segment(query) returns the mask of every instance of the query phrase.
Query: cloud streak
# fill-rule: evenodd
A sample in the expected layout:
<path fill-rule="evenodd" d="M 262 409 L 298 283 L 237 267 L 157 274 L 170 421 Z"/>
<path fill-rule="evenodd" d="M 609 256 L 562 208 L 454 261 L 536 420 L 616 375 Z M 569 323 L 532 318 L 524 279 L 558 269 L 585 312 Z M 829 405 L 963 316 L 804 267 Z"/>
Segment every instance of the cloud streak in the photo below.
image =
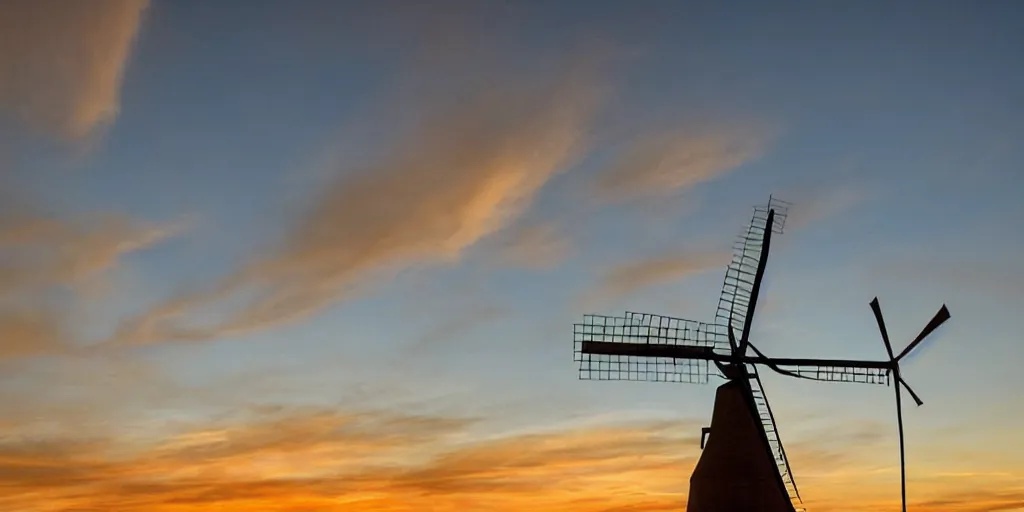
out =
<path fill-rule="evenodd" d="M 533 222 L 514 227 L 504 236 L 495 252 L 494 262 L 500 265 L 530 269 L 549 269 L 564 261 L 571 254 L 572 244 L 568 236 L 561 232 L 557 223 L 550 222 Z"/>
<path fill-rule="evenodd" d="M 676 251 L 648 258 L 633 260 L 606 270 L 594 294 L 603 298 L 612 298 L 630 294 L 650 286 L 677 281 L 690 275 L 720 268 L 727 264 L 731 256 L 729 252 L 713 251 L 700 252 Z"/>
<path fill-rule="evenodd" d="M 375 282 L 405 268 L 458 261 L 468 248 L 512 223 L 529 207 L 536 193 L 555 175 L 572 165 L 583 153 L 588 128 L 604 93 L 591 63 L 569 68 L 552 79 L 510 78 L 500 86 L 470 91 L 457 102 L 441 101 L 425 107 L 413 129 L 386 146 L 370 163 L 355 168 L 340 166 L 335 184 L 324 189 L 294 225 L 277 249 L 249 263 L 211 288 L 176 297 L 147 314 L 123 325 L 114 343 L 200 340 L 273 326 L 305 317 L 336 301 L 360 294 Z M 231 305 L 224 317 L 210 326 L 190 323 L 189 316 L 200 308 Z"/>
<path fill-rule="evenodd" d="M 13 357 L 56 352 L 67 349 L 70 336 L 64 331 L 69 309 L 60 305 L 59 297 L 69 297 L 73 300 L 90 289 L 109 272 L 118 266 L 122 258 L 131 253 L 151 247 L 184 231 L 188 225 L 184 223 L 157 224 L 141 222 L 117 215 L 91 215 L 72 220 L 43 216 L 23 209 L 9 207 L 0 212 L 0 360 Z"/>
<path fill-rule="evenodd" d="M 98 0 L 85 3 L 70 3 L 48 0 L 13 0 L 4 3 L 4 14 L 0 19 L 0 100 L 0 107 L 37 128 L 69 138 L 83 137 L 96 127 L 113 120 L 118 111 L 122 79 L 131 48 L 148 2 L 144 0 Z"/>
<path fill-rule="evenodd" d="M 0 443 L 0 474 L 7 476 L 1 505 L 28 512 L 50 507 L 161 511 L 174 511 L 196 506 L 217 507 L 222 510 L 380 510 L 416 510 L 428 505 L 434 510 L 464 510 L 467 503 L 475 503 L 478 510 L 512 510 L 531 504 L 535 510 L 571 510 L 594 511 L 631 506 L 635 495 L 650 489 L 662 495 L 655 500 L 667 508 L 679 504 L 679 475 L 693 464 L 693 450 L 669 450 L 680 443 L 693 444 L 692 434 L 681 438 L 678 423 L 630 424 L 498 437 L 489 440 L 457 441 L 473 422 L 455 418 L 368 412 L 343 413 L 320 410 L 279 409 L 261 412 L 247 422 L 185 431 L 165 442 L 124 451 L 110 440 L 65 438 L 7 439 Z"/>
<path fill-rule="evenodd" d="M 0 475 L 5 476 L 0 506 L 30 512 L 60 509 L 164 512 L 214 507 L 224 511 L 263 510 L 270 512 L 307 510 L 340 511 L 484 510 L 497 512 L 516 510 L 601 512 L 616 511 L 671 511 L 686 505 L 686 479 L 699 454 L 696 426 L 684 421 L 637 421 L 567 426 L 558 429 L 483 437 L 470 434 L 476 423 L 472 419 L 378 411 L 261 407 L 231 419 L 188 427 L 163 441 L 127 443 L 124 438 L 19 436 L 0 438 Z M 879 486 L 881 481 L 869 469 L 859 468 L 841 475 L 832 471 L 837 461 L 851 462 L 846 456 L 803 457 L 800 469 L 819 476 L 808 481 L 836 492 L 827 499 L 815 499 L 815 510 L 893 510 L 898 502 Z M 959 511 L 1010 510 L 1021 503 L 1021 492 L 1006 484 L 977 485 L 973 492 L 950 488 L 947 481 L 918 480 L 916 508 L 927 511 L 952 510 Z"/>
<path fill-rule="evenodd" d="M 771 134 L 763 128 L 753 125 L 747 126 L 712 126 L 647 135 L 618 154 L 611 164 L 600 172 L 594 184 L 594 191 L 599 198 L 609 201 L 620 201 L 669 196 L 727 173 L 760 156 L 771 139 Z"/>

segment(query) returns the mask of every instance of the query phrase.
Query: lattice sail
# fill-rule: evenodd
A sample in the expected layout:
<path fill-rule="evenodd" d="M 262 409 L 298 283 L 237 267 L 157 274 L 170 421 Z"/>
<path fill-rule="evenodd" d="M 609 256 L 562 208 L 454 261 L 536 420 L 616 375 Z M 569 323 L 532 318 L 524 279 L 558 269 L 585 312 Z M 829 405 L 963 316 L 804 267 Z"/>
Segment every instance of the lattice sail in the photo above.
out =
<path fill-rule="evenodd" d="M 731 351 L 726 330 L 723 325 L 712 324 L 663 315 L 626 311 L 625 318 L 632 324 L 643 327 L 643 339 L 650 343 L 659 343 L 703 347 L 707 347 L 716 352 L 727 354 Z"/>
<path fill-rule="evenodd" d="M 733 247 L 733 258 L 727 269 L 716 313 L 716 323 L 726 326 L 731 324 L 737 333 L 741 332 L 746 321 L 754 280 L 760 257 L 768 214 L 774 208 L 775 214 L 772 229 L 773 234 L 782 234 L 791 203 L 770 197 L 769 204 L 755 207 L 751 221 Z"/>
<path fill-rule="evenodd" d="M 630 380 L 699 383 L 707 383 L 709 375 L 724 377 L 713 361 L 728 362 L 734 361 L 728 344 L 726 326 L 645 313 L 626 312 L 624 316 L 585 315 L 583 323 L 574 324 L 574 359 L 579 364 L 579 378 L 586 380 Z M 887 385 L 890 381 L 890 368 L 876 362 L 818 359 L 767 358 L 754 347 L 755 355 L 744 356 L 742 360 L 750 368 L 759 363 L 789 376 L 818 381 L 862 383 Z"/>
<path fill-rule="evenodd" d="M 729 350 L 724 327 L 690 320 L 648 314 L 627 312 L 625 316 L 585 315 L 582 323 L 574 324 L 574 358 L 579 366 L 579 378 L 583 380 L 618 380 L 699 383 L 707 383 L 711 372 L 718 373 L 713 364 L 708 361 L 673 357 L 654 357 L 628 354 L 628 350 L 613 354 L 584 351 L 584 345 L 618 346 L 624 349 L 638 344 L 648 347 L 652 345 L 668 348 L 675 346 L 699 347 L 709 350 Z"/>
<path fill-rule="evenodd" d="M 837 364 L 806 364 L 802 365 L 777 365 L 777 368 L 797 377 L 811 380 L 831 382 L 844 382 L 870 384 L 888 385 L 891 372 L 887 369 L 877 368 L 867 368 Z"/>
<path fill-rule="evenodd" d="M 749 381 L 755 407 L 764 431 L 778 471 L 791 501 L 796 509 L 802 502 L 800 495 L 774 417 L 757 370 L 756 365 L 747 365 L 748 371 L 751 377 Z"/>

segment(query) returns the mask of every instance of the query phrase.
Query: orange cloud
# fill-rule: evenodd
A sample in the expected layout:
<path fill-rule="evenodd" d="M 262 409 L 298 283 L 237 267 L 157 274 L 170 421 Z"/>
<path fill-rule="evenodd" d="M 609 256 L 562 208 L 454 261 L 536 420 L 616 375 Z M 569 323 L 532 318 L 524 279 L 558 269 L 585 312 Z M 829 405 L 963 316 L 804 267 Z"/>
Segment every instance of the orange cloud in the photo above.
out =
<path fill-rule="evenodd" d="M 459 441 L 472 422 L 452 418 L 374 413 L 291 412 L 285 415 L 187 432 L 156 446 L 128 449 L 111 440 L 40 439 L 10 438 L 0 441 L 0 475 L 9 475 L 0 504 L 23 511 L 94 508 L 163 512 L 216 506 L 221 510 L 420 510 L 428 506 L 433 510 L 518 510 L 527 505 L 536 510 L 605 510 L 617 506 L 629 511 L 639 504 L 646 510 L 670 510 L 681 502 L 680 477 L 692 466 L 695 441 L 692 428 L 681 431 L 679 422 L 613 426 L 509 436 L 489 440 Z"/>
<path fill-rule="evenodd" d="M 516 220 L 529 206 L 538 190 L 581 156 L 589 123 L 602 95 L 588 63 L 581 69 L 571 68 L 562 76 L 538 82 L 510 77 L 508 82 L 488 89 L 471 91 L 456 103 L 444 102 L 428 107 L 411 132 L 384 150 L 372 164 L 356 169 L 344 169 L 335 183 L 323 190 L 276 251 L 251 262 L 210 289 L 177 297 L 123 326 L 115 342 L 140 343 L 167 340 L 197 340 L 268 327 L 308 316 L 336 300 L 356 295 L 379 278 L 410 266 L 457 261 L 465 250 Z M 244 304 L 212 326 L 190 325 L 188 317 L 193 311 L 234 300 Z"/>
<path fill-rule="evenodd" d="M 216 508 L 227 511 L 353 511 L 474 510 L 500 512 L 515 510 L 599 512 L 616 511 L 672 511 L 685 507 L 688 476 L 699 455 L 697 424 L 683 421 L 654 421 L 588 425 L 490 437 L 471 434 L 477 423 L 461 418 L 397 413 L 270 408 L 253 410 L 233 420 L 187 429 L 161 442 L 133 442 L 128 438 L 11 436 L 0 438 L 0 476 L 4 477 L 0 507 L 28 512 L 59 510 L 105 510 L 161 512 Z M 897 510 L 898 503 L 891 472 L 880 477 L 863 468 L 839 478 L 809 478 L 802 482 L 814 511 L 867 510 Z M 974 489 L 950 486 L 949 482 L 926 478 L 914 480 L 914 510 L 975 512 L 1019 508 L 1023 495 L 1017 479 L 973 483 Z M 854 447 L 846 447 L 847 456 L 802 462 L 804 469 L 824 474 L 837 463 L 846 464 L 857 457 Z"/>
<path fill-rule="evenodd" d="M 596 292 L 597 296 L 605 298 L 616 297 L 629 294 L 652 285 L 672 282 L 693 274 L 713 269 L 719 269 L 727 265 L 731 255 L 726 252 L 701 252 L 677 251 L 649 258 L 634 260 L 609 269 L 603 276 Z"/>
<path fill-rule="evenodd" d="M 746 127 L 734 126 L 710 127 L 658 134 L 646 137 L 624 150 L 612 164 L 602 171 L 595 183 L 595 193 L 604 200 L 616 201 L 675 194 L 682 190 L 707 181 L 736 168 L 760 156 L 771 136 L 764 128 L 752 126 Z"/>
<path fill-rule="evenodd" d="M 12 0 L 4 3 L 4 14 L 0 19 L 0 33 L 3 37 L 0 47 L 0 109 L 6 110 L 37 127 L 66 137 L 77 138 L 87 134 L 96 126 L 111 121 L 117 114 L 123 72 L 146 6 L 147 0 L 97 0 L 84 3 L 69 3 L 56 0 Z"/>
<path fill-rule="evenodd" d="M 43 309 L 13 306 L 1 306 L 0 311 L 0 360 L 23 356 L 57 352 L 66 350 L 66 337 L 60 325 L 60 320 L 54 312 Z"/>
<path fill-rule="evenodd" d="M 105 273 L 115 268 L 123 256 L 156 244 L 178 233 L 184 228 L 183 224 L 156 225 L 139 222 L 118 216 L 88 216 L 70 221 L 43 216 L 15 208 L 8 208 L 0 213 L 0 326 L 0 359 L 16 356 L 58 351 L 66 348 L 67 336 L 65 323 L 70 312 L 67 307 L 59 307 L 53 303 L 52 296 L 55 290 L 74 295 L 92 290 Z"/>

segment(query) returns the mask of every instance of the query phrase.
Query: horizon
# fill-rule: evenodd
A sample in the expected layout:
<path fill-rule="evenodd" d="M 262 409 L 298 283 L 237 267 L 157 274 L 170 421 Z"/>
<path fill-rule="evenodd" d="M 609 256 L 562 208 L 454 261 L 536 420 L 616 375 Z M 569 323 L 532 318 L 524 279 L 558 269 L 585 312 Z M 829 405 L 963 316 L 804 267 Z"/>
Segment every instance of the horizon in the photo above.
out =
<path fill-rule="evenodd" d="M 927 512 L 1024 511 L 1023 377 L 1024 347 L 1015 326 L 1024 303 L 1024 200 L 1024 5 L 1011 2 L 863 2 L 826 8 L 817 3 L 606 1 L 277 2 L 97 0 L 88 4 L 6 0 L 0 27 L 0 288 L 0 507 L 6 510 L 231 511 L 682 511 L 718 384 L 579 381 L 572 329 L 587 314 L 653 313 L 712 324 L 734 241 L 769 195 L 791 203 L 784 231 L 773 239 L 750 338 L 770 357 L 888 360 L 869 302 L 878 296 L 895 353 L 903 349 L 944 303 L 953 316 L 901 364 L 903 376 L 925 404 L 904 400 L 908 510 Z M 812 512 L 900 510 L 899 457 L 892 386 L 807 382 L 763 372 L 762 377 L 805 507 Z"/>

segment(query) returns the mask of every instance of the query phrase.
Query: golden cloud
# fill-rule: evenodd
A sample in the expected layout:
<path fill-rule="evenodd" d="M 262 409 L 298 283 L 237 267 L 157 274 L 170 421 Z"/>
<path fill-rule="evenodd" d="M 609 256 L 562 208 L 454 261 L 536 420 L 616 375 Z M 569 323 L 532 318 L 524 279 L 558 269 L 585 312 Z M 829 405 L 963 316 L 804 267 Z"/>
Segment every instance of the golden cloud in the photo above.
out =
<path fill-rule="evenodd" d="M 0 109 L 6 110 L 39 128 L 72 138 L 84 136 L 97 126 L 113 119 L 117 114 L 122 78 L 132 45 L 148 2 L 144 0 L 98 0 L 68 3 L 57 0 L 12 0 L 4 3 L 4 14 L 0 19 L 0 33 L 3 37 L 0 47 Z"/>
<path fill-rule="evenodd" d="M 472 91 L 457 102 L 441 102 L 427 109 L 411 132 L 387 147 L 373 163 L 362 168 L 339 170 L 339 179 L 315 200 L 276 251 L 249 263 L 211 288 L 177 297 L 123 326 L 115 342 L 140 343 L 164 340 L 199 340 L 266 327 L 302 318 L 339 299 L 357 294 L 377 277 L 415 265 L 456 261 L 469 246 L 505 227 L 521 215 L 548 180 L 571 165 L 583 153 L 586 131 L 603 94 L 588 63 L 550 81 L 512 80 L 489 89 Z M 213 326 L 195 326 L 187 321 L 191 311 L 234 300 L 245 304 Z"/>
<path fill-rule="evenodd" d="M 648 258 L 633 260 L 614 267 L 605 272 L 597 288 L 596 295 L 603 298 L 610 298 L 629 294 L 652 285 L 672 282 L 694 274 L 724 267 L 732 256 L 727 252 L 713 251 L 707 252 L 675 251 Z"/>
<path fill-rule="evenodd" d="M 610 201 L 631 200 L 640 198 L 670 195 L 715 178 L 740 166 L 760 156 L 772 135 L 764 128 L 752 124 L 748 126 L 710 126 L 696 129 L 647 135 L 628 147 L 606 168 L 599 175 L 594 189 L 599 198 Z"/>
<path fill-rule="evenodd" d="M 0 441 L 0 475 L 9 475 L 0 504 L 23 511 L 100 508 L 122 510 L 171 511 L 213 506 L 221 510 L 381 510 L 417 510 L 429 505 L 434 510 L 464 510 L 468 503 L 475 503 L 475 510 L 517 510 L 531 503 L 535 510 L 605 510 L 616 505 L 630 511 L 638 503 L 665 507 L 644 510 L 667 510 L 680 503 L 680 478 L 693 464 L 694 449 L 680 451 L 677 446 L 694 446 L 693 431 L 681 436 L 679 423 L 634 424 L 508 436 L 487 440 L 459 441 L 471 422 L 454 418 L 378 413 L 344 413 L 290 410 L 288 415 L 185 432 L 159 445 L 128 450 L 113 440 L 7 438 Z M 648 489 L 656 493 L 637 500 Z"/>
<path fill-rule="evenodd" d="M 29 512 L 57 510 L 181 511 L 215 507 L 226 511 L 351 511 L 476 510 L 497 512 L 514 510 L 602 512 L 613 511 L 671 511 L 685 506 L 687 478 L 699 454 L 696 428 L 687 421 L 647 421 L 567 427 L 547 431 L 484 437 L 469 434 L 475 422 L 451 417 L 395 413 L 280 408 L 251 411 L 256 415 L 188 429 L 160 443 L 128 443 L 126 439 L 14 436 L 0 438 L 0 474 L 5 480 L 0 504 L 7 509 Z M 974 512 L 1012 509 L 1021 505 L 1022 491 L 1013 485 L 1013 481 L 975 483 L 975 489 L 961 491 L 942 482 L 918 480 L 915 484 L 915 510 Z M 897 506 L 892 487 L 866 471 L 839 479 L 810 479 L 811 486 L 829 488 L 829 494 L 815 493 L 814 510 L 891 510 Z M 815 464 L 832 465 L 835 460 L 822 460 Z"/>
<path fill-rule="evenodd" d="M 121 216 L 88 216 L 71 221 L 43 216 L 15 208 L 8 208 L 0 213 L 0 328 L 0 359 L 64 350 L 68 339 L 65 323 L 69 314 L 68 308 L 55 305 L 52 296 L 55 290 L 73 294 L 80 293 L 96 283 L 104 274 L 117 266 L 121 258 L 135 251 L 147 248 L 181 232 L 186 225 L 179 223 L 162 225 L 137 222 Z"/>

